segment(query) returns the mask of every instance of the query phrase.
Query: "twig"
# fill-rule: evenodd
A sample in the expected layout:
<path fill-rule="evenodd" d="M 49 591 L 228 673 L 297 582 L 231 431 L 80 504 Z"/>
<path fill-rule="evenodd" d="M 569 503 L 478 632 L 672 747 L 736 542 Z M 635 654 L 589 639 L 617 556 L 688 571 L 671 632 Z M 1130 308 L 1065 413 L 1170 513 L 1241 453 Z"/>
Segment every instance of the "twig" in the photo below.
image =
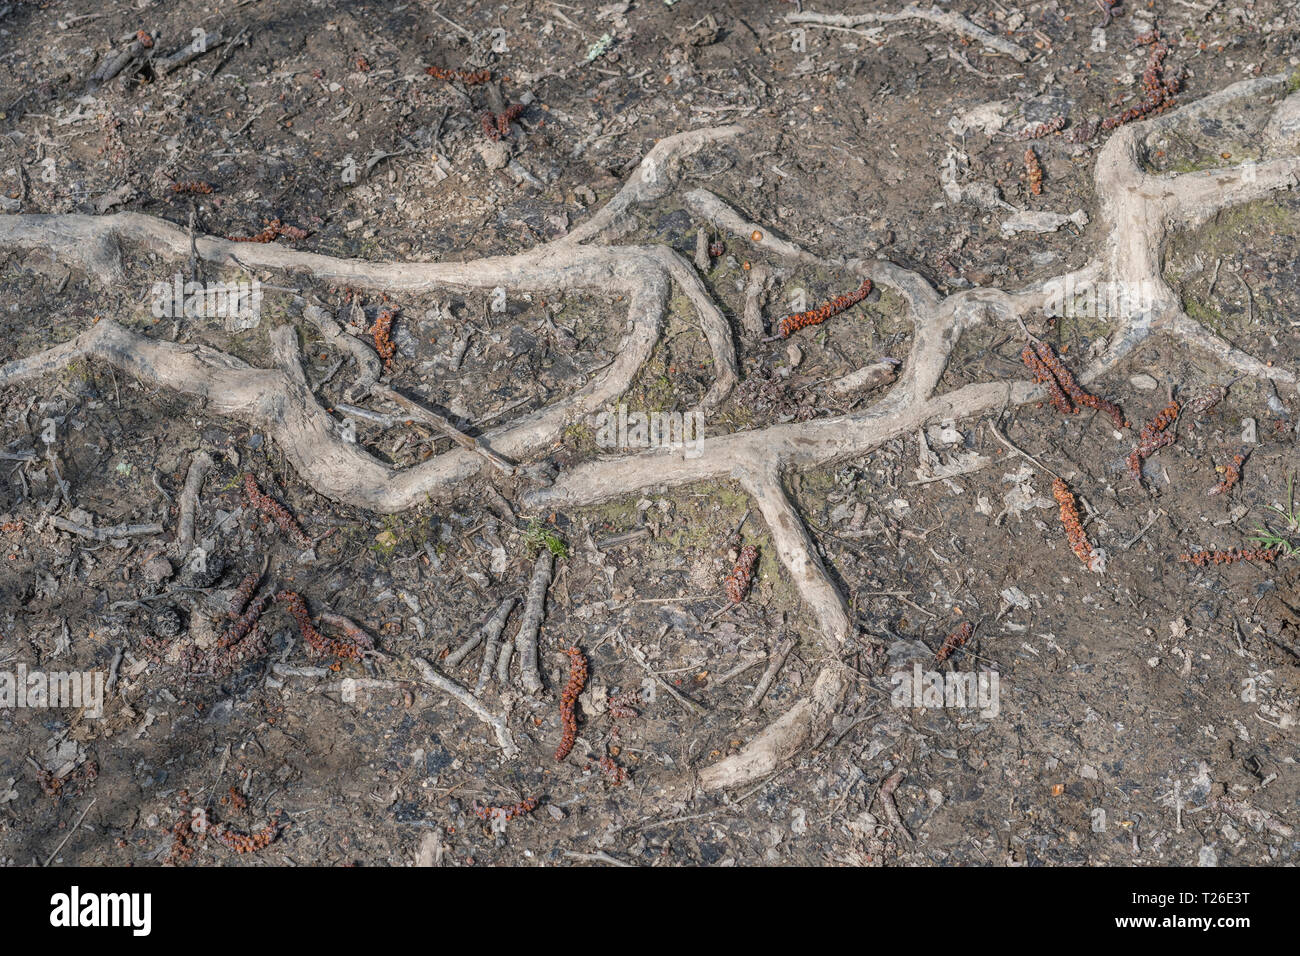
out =
<path fill-rule="evenodd" d="M 524 613 L 520 626 L 515 638 L 515 650 L 519 657 L 520 677 L 523 688 L 528 694 L 536 694 L 542 690 L 543 685 L 538 668 L 538 632 L 544 613 L 546 593 L 553 574 L 555 556 L 544 544 L 539 550 L 526 597 Z"/>
<path fill-rule="evenodd" d="M 491 727 L 507 760 L 517 757 L 520 751 L 513 740 L 504 716 L 493 714 L 466 688 L 440 673 L 427 661 L 421 658 L 416 657 L 411 659 L 420 671 L 424 680 L 455 699 L 473 713 L 478 719 Z"/>
<path fill-rule="evenodd" d="M 894 799 L 894 792 L 905 777 L 905 771 L 897 770 L 886 779 L 878 791 L 878 796 L 885 815 L 893 828 L 909 842 L 913 842 L 914 838 L 904 825 Z"/>
<path fill-rule="evenodd" d="M 55 849 L 45 861 L 43 866 L 47 868 L 75 833 L 77 829 L 85 818 L 89 811 L 95 804 L 98 798 L 96 797 L 89 802 L 76 821 Z"/>
<path fill-rule="evenodd" d="M 759 705 L 766 694 L 796 643 L 796 636 L 788 635 L 780 640 L 771 653 L 768 665 L 744 706 L 748 710 L 752 710 Z"/>
<path fill-rule="evenodd" d="M 162 533 L 164 529 L 160 523 L 136 524 L 125 524 L 97 529 L 73 522 L 61 516 L 51 516 L 51 523 L 56 529 L 98 541 L 106 541 L 138 535 L 149 535 Z"/>
<path fill-rule="evenodd" d="M 511 612 L 517 601 L 513 596 L 501 602 L 494 613 L 480 628 L 457 649 L 446 656 L 443 661 L 446 667 L 455 667 L 487 636 L 490 643 L 499 637 Z"/>
<path fill-rule="evenodd" d="M 505 475 L 513 476 L 516 470 L 514 465 L 490 449 L 479 440 L 462 432 L 446 418 L 432 411 L 388 386 L 376 383 L 372 388 L 372 392 L 389 400 L 403 408 L 414 417 L 434 426 L 458 444 L 482 457 Z"/>

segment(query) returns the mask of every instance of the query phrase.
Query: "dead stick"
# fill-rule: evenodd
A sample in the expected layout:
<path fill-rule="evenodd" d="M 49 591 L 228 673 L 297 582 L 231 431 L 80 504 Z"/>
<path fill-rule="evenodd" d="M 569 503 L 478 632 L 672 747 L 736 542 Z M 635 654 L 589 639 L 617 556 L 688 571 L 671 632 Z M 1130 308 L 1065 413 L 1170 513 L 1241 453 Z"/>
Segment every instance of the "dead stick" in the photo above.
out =
<path fill-rule="evenodd" d="M 505 475 L 515 475 L 515 466 L 504 458 L 492 451 L 479 440 L 460 431 L 446 418 L 430 410 L 386 385 L 376 384 L 371 389 L 372 393 L 384 397 L 403 408 L 414 417 L 434 426 L 458 444 L 470 451 L 482 457 Z"/>
<path fill-rule="evenodd" d="M 759 705 L 766 694 L 796 643 L 796 636 L 790 635 L 781 639 L 771 653 L 768 665 L 746 703 L 746 709 L 754 709 Z"/>
<path fill-rule="evenodd" d="M 472 694 L 466 688 L 440 673 L 426 660 L 417 657 L 411 659 L 421 672 L 423 679 L 458 701 L 475 715 L 478 719 L 491 727 L 506 758 L 511 760 L 521 752 L 514 742 L 507 723 L 503 715 L 493 714 Z"/>
<path fill-rule="evenodd" d="M 453 667 L 457 665 L 482 642 L 484 636 L 495 631 L 498 635 L 504 627 L 507 619 L 516 602 L 515 598 L 511 597 L 504 600 L 489 619 L 482 625 L 458 648 L 446 656 L 443 661 L 444 666 Z"/>
<path fill-rule="evenodd" d="M 538 668 L 538 633 L 544 613 L 546 593 L 552 578 L 555 555 L 547 548 L 542 546 L 537 557 L 526 598 L 524 615 L 515 638 L 515 649 L 519 657 L 521 684 L 528 694 L 537 694 L 542 690 L 543 685 Z"/>

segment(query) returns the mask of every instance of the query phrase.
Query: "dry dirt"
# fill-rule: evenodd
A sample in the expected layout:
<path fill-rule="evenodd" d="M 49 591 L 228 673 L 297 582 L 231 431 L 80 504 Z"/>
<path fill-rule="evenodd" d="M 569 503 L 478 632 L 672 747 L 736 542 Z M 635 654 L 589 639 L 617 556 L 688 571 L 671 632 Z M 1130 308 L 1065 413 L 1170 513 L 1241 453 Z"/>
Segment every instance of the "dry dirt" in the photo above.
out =
<path fill-rule="evenodd" d="M 264 434 L 94 363 L 80 363 L 35 385 L 0 391 L 0 669 L 115 671 L 101 720 L 73 710 L 0 709 L 0 860 L 163 865 L 175 823 L 197 806 L 247 832 L 284 810 L 276 842 L 244 857 L 206 839 L 187 864 L 781 864 L 1295 864 L 1300 680 L 1300 561 L 1189 568 L 1180 552 L 1247 545 L 1260 524 L 1297 539 L 1273 506 L 1290 509 L 1300 407 L 1296 392 L 1242 378 L 1210 414 L 1184 420 L 1137 485 L 1123 466 L 1135 438 L 1096 414 L 1061 417 L 1049 404 L 934 428 L 848 463 L 792 477 L 789 487 L 861 629 L 844 659 L 857 675 L 828 738 L 764 782 L 724 796 L 696 792 L 692 775 L 738 748 L 805 691 L 825 651 L 753 513 L 739 531 L 761 554 L 752 594 L 736 609 L 722 597 L 731 537 L 751 504 L 736 484 L 699 485 L 568 513 L 522 514 L 511 486 L 484 472 L 456 498 L 390 517 L 339 506 L 313 492 Z M 1130 106 L 1145 55 L 1132 38 L 1157 20 L 1193 100 L 1244 77 L 1297 70 L 1300 12 L 1286 0 L 1134 4 L 1105 28 L 1093 0 L 945 3 L 1033 53 L 1023 64 L 923 23 L 793 33 L 790 2 L 343 3 L 302 0 L 112 4 L 0 2 L 0 189 L 7 212 L 143 212 L 216 235 L 253 235 L 272 217 L 311 232 L 298 247 L 367 259 L 465 259 L 515 252 L 567 232 L 610 196 L 658 138 L 698 126 L 741 121 L 745 137 L 697 152 L 682 176 L 827 255 L 881 255 L 919 271 L 945 292 L 974 285 L 1016 286 L 1087 262 L 1099 238 L 1091 226 L 1004 238 L 1001 213 L 948 201 L 939 174 L 952 146 L 966 153 L 962 182 L 991 181 L 1011 206 L 1096 215 L 1090 175 L 1097 145 L 1056 135 L 1034 142 L 1045 172 L 1043 195 L 1029 194 L 1016 130 L 1062 113 L 1076 124 Z M 128 246 L 124 280 L 107 289 L 43 251 L 0 250 L 0 355 L 6 362 L 68 339 L 101 315 L 165 340 L 202 343 L 265 365 L 271 328 L 288 321 L 300 329 L 307 377 L 326 406 L 347 402 L 354 366 L 302 318 L 303 301 L 318 301 L 345 322 L 397 306 L 391 381 L 471 431 L 570 393 L 619 349 L 623 308 L 594 296 L 509 295 L 503 313 L 483 294 L 373 296 L 270 272 L 259 326 L 230 331 L 218 319 L 155 319 L 152 288 L 176 268 Z M 747 273 L 762 263 L 778 273 L 766 316 L 775 322 L 797 289 L 813 304 L 852 289 L 852 277 L 768 263 L 733 236 L 703 277 L 736 329 L 743 384 L 706 422 L 710 435 L 844 411 L 879 395 L 830 402 L 820 387 L 868 361 L 904 355 L 911 332 L 901 300 L 887 292 L 785 343 L 740 334 Z M 1300 198 L 1285 194 L 1228 212 L 1172 243 L 1166 270 L 1191 314 L 1255 356 L 1300 366 Z M 504 763 L 489 728 L 417 678 L 410 656 L 436 661 L 527 585 L 542 528 L 563 542 L 539 643 L 546 689 L 509 713 L 523 756 Z M 185 678 L 157 647 L 210 639 L 234 586 L 265 563 L 267 581 L 363 624 L 384 655 L 320 677 L 282 608 L 262 619 L 271 653 L 222 678 Z M 662 341 L 623 401 L 632 410 L 689 409 L 712 382 L 710 351 L 684 304 L 675 300 Z M 1231 376 L 1163 336 L 1094 387 L 1144 423 L 1175 395 Z M 893 706 L 890 674 L 923 665 L 962 619 L 977 622 L 974 638 L 941 668 L 999 673 L 999 712 Z M 196 27 L 238 38 L 162 76 L 146 63 L 96 87 L 86 78 L 140 29 L 154 32 L 160 57 L 184 46 Z M 986 328 L 964 339 L 942 383 L 1024 378 L 1019 329 Z M 185 471 L 199 450 L 216 460 L 200 498 L 197 535 L 226 570 L 207 581 L 171 552 Z M 1156 168 L 1201 169 L 1253 156 L 1250 129 L 1209 124 L 1169 139 Z M 356 415 L 357 440 L 383 461 L 410 465 L 450 446 L 435 430 Z M 488 90 L 426 76 L 430 66 L 490 69 L 523 113 L 499 146 L 479 126 Z M 1083 497 L 1088 534 L 1109 556 L 1106 574 L 1088 574 L 1068 548 L 1050 497 L 1054 471 Z M 693 257 L 698 223 L 673 195 L 639 210 L 627 241 L 663 243 Z M 574 754 L 556 762 L 567 646 L 584 648 L 591 674 Z M 1105 342 L 1105 318 L 1071 317 L 1032 325 L 1074 367 Z M 287 505 L 317 544 L 309 556 L 246 507 L 244 471 Z M 923 453 L 947 462 L 967 450 L 992 459 L 983 469 L 948 480 L 917 482 Z M 575 422 L 549 457 L 560 468 L 601 454 L 591 423 Z M 54 516 L 99 526 L 158 522 L 164 531 L 99 542 L 55 528 Z M 786 636 L 798 641 L 760 705 L 745 707 L 770 652 Z M 537 809 L 494 828 L 472 810 L 532 798 Z M 991 134 L 950 121 L 998 101 L 1005 127 Z M 1232 492 L 1208 498 L 1231 454 L 1251 451 Z M 638 688 L 637 717 L 611 718 L 605 696 Z M 880 784 L 904 771 L 893 797 L 905 833 L 890 823 Z M 631 775 L 616 787 L 598 764 L 609 755 Z M 450 672 L 473 687 L 479 651 Z M 180 196 L 172 183 L 198 180 L 212 193 Z M 252 278 L 209 268 L 206 282 Z M 994 428 L 1043 466 L 1008 451 Z M 854 2 L 840 13 L 901 7 Z"/>

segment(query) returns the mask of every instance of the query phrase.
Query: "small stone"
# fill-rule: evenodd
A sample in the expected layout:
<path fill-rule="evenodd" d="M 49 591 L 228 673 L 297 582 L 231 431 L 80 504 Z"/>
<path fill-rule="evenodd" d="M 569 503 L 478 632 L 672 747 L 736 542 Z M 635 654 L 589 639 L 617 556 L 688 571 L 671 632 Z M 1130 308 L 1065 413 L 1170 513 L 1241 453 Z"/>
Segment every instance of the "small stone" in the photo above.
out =
<path fill-rule="evenodd" d="M 1153 376 L 1143 373 L 1132 375 L 1129 380 L 1131 385 L 1136 388 L 1145 391 L 1155 391 L 1158 387 L 1158 382 Z"/>
<path fill-rule="evenodd" d="M 166 557 L 158 556 L 146 563 L 142 570 L 143 579 L 150 584 L 157 585 L 170 578 L 174 574 L 174 569 L 171 563 Z"/>

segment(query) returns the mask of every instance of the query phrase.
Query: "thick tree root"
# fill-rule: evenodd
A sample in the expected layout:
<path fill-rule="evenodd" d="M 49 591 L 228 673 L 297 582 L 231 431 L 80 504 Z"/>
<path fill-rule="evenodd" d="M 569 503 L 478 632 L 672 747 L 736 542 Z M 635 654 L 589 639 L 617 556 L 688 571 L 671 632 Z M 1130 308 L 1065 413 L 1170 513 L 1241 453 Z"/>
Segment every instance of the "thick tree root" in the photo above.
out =
<path fill-rule="evenodd" d="M 838 655 L 855 630 L 847 608 L 782 487 L 782 473 L 857 457 L 935 420 L 970 417 L 1044 397 L 1041 388 L 1022 381 L 974 383 L 940 395 L 936 389 L 962 332 L 986 321 L 1012 326 L 1046 305 L 1054 283 L 1110 282 L 1154 290 L 1150 307 L 1119 316 L 1109 347 L 1079 378 L 1086 383 L 1108 372 L 1155 332 L 1169 332 L 1239 372 L 1294 385 L 1296 372 L 1249 357 L 1191 319 L 1161 275 L 1164 248 L 1171 229 L 1193 227 L 1218 211 L 1294 185 L 1300 177 L 1296 142 L 1282 144 L 1281 155 L 1244 167 L 1158 177 L 1141 168 L 1145 138 L 1168 126 L 1233 101 L 1283 94 L 1285 76 L 1241 82 L 1199 102 L 1117 131 L 1098 155 L 1095 179 L 1107 236 L 1098 259 L 1076 272 L 1015 293 L 983 288 L 942 297 L 919 275 L 885 260 L 826 261 L 750 222 L 711 192 L 689 191 L 685 202 L 701 219 L 794 263 L 830 265 L 894 289 L 908 304 L 914 330 L 910 352 L 895 384 L 880 402 L 853 414 L 707 438 L 696 458 L 669 451 L 637 453 L 578 465 L 523 496 L 530 509 L 589 505 L 653 488 L 734 476 L 753 497 L 771 532 L 774 547 L 818 625 L 828 660 L 808 695 L 735 754 L 700 773 L 705 790 L 740 786 L 771 772 L 825 735 L 848 682 Z M 725 398 L 738 377 L 730 328 L 690 263 L 665 247 L 594 245 L 632 205 L 665 195 L 676 160 L 708 143 L 736 136 L 737 126 L 671 136 L 654 147 L 619 194 L 568 236 L 518 255 L 460 263 L 371 263 L 204 237 L 193 242 L 197 256 L 221 264 L 300 271 L 319 278 L 387 291 L 441 287 L 614 290 L 628 297 L 628 334 L 614 363 L 565 400 L 486 433 L 479 440 L 496 455 L 522 462 L 544 451 L 571 419 L 613 400 L 627 388 L 658 340 L 667 298 L 674 282 L 691 303 L 713 355 L 716 381 L 701 404 L 709 409 Z M 153 341 L 105 319 L 64 345 L 0 367 L 0 387 L 57 370 L 77 358 L 98 358 L 145 381 L 204 397 L 215 412 L 259 423 L 269 429 L 305 482 L 330 498 L 378 511 L 399 512 L 432 496 L 449 496 L 484 466 L 483 457 L 461 447 L 399 472 L 339 438 L 337 423 L 314 399 L 298 363 L 295 336 L 288 326 L 272 333 L 277 369 L 255 369 L 212 349 Z M 121 274 L 119 239 L 137 242 L 174 260 L 190 256 L 191 237 L 178 227 L 146 216 L 0 216 L 0 244 L 50 248 L 108 280 Z M 491 724 L 507 753 L 515 750 L 503 721 L 457 685 L 452 689 L 424 674 Z M 1274 106 L 1274 117 L 1300 107 L 1299 93 Z"/>

